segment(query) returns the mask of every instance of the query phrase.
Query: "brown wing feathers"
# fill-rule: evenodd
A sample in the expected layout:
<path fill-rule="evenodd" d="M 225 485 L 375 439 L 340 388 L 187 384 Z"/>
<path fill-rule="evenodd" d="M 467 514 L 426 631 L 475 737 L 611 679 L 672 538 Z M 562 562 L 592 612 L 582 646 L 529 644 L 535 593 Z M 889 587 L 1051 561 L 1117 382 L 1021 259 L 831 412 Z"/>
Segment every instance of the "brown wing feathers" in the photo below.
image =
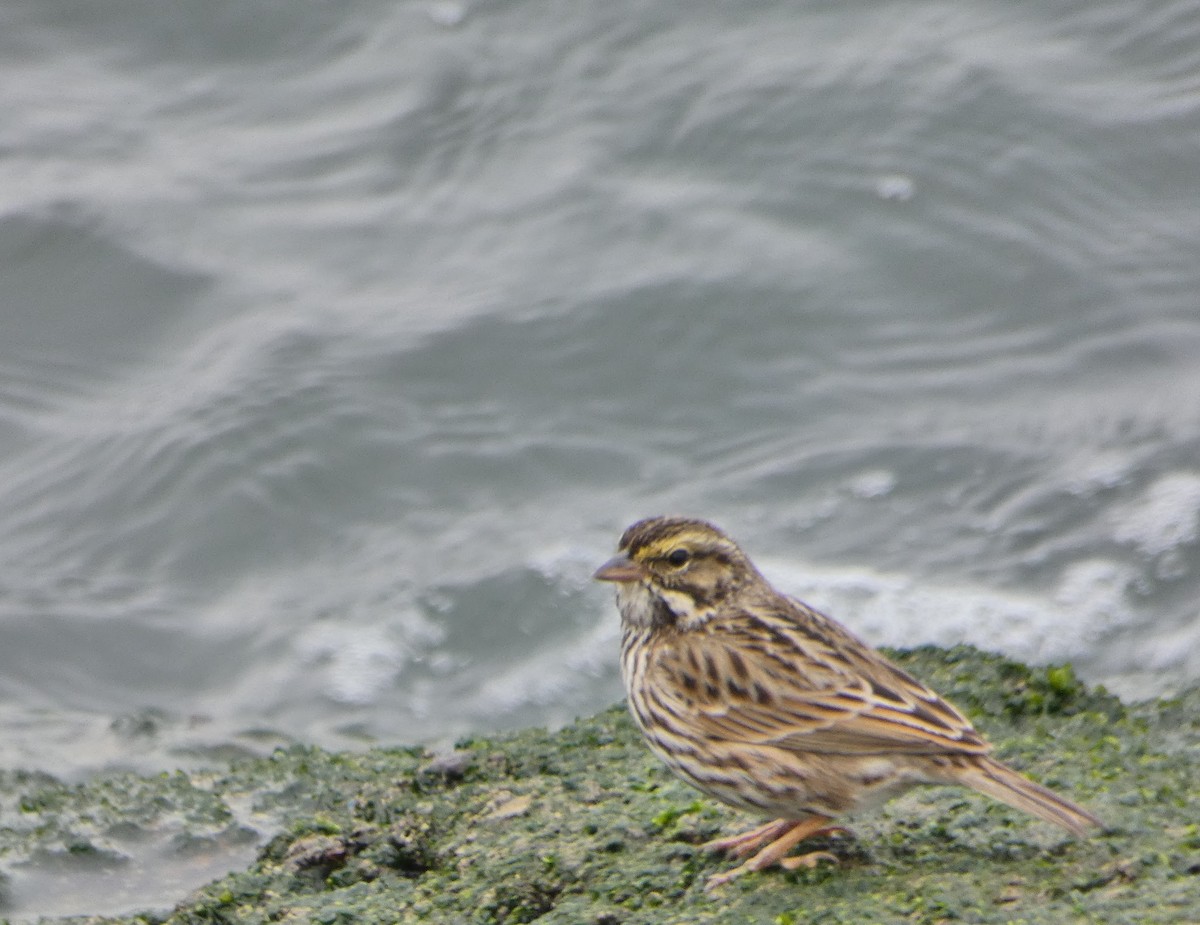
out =
<path fill-rule="evenodd" d="M 791 613 L 774 615 L 770 624 L 748 614 L 722 624 L 720 636 L 703 633 L 682 634 L 666 641 L 654 660 L 663 676 L 666 698 L 673 710 L 693 713 L 710 738 L 777 746 L 798 751 L 865 754 L 883 750 L 915 754 L 948 753 L 985 754 L 989 747 L 965 718 L 947 702 L 870 650 L 851 648 L 848 656 L 835 626 L 827 622 L 813 633 Z M 806 608 L 799 617 L 824 619 Z"/>

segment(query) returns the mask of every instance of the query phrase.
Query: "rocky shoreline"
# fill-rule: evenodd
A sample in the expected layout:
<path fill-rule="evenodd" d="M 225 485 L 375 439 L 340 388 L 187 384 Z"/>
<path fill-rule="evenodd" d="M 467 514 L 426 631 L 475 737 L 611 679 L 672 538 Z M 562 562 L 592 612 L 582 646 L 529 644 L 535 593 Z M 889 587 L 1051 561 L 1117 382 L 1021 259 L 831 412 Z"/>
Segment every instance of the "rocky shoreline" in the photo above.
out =
<path fill-rule="evenodd" d="M 896 653 L 896 660 L 962 707 L 993 742 L 1002 758 L 1082 803 L 1106 821 L 1106 831 L 1082 841 L 970 792 L 939 787 L 913 792 L 850 824 L 855 837 L 823 842 L 840 860 L 811 871 L 757 873 L 705 895 L 704 879 L 729 863 L 698 850 L 698 844 L 751 822 L 679 783 L 649 755 L 620 706 L 552 733 L 540 730 L 462 741 L 454 752 L 435 756 L 415 747 L 340 754 L 298 746 L 215 771 L 141 776 L 118 773 L 75 786 L 19 770 L 0 772 L 0 902 L 10 906 L 17 871 L 48 869 L 66 878 L 106 864 L 136 875 L 137 851 L 170 852 L 220 871 L 237 855 L 244 867 L 178 899 L 176 906 L 117 917 L 76 917 L 71 922 L 139 923 L 396 922 L 694 923 L 740 921 L 776 923 L 949 922 L 1197 922 L 1200 914 L 1200 688 L 1173 699 L 1130 705 L 1078 683 L 1069 667 L 1034 668 L 964 647 Z"/>

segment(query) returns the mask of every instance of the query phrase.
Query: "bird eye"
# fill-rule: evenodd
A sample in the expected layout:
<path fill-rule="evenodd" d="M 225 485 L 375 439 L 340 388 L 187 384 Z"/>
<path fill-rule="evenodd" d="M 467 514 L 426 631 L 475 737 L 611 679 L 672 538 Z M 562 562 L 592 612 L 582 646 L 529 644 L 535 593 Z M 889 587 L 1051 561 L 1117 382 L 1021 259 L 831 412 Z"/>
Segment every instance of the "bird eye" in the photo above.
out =
<path fill-rule="evenodd" d="M 691 557 L 689 551 L 683 547 L 674 549 L 667 557 L 667 561 L 673 566 L 680 567 L 687 563 Z"/>

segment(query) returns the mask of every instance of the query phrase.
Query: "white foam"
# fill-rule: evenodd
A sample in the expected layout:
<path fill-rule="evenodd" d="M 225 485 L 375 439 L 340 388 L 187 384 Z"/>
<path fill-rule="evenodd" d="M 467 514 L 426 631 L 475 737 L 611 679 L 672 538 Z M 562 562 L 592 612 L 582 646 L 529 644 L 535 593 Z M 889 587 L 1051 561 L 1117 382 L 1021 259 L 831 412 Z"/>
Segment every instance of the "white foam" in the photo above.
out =
<path fill-rule="evenodd" d="M 596 549 L 575 544 L 562 543 L 548 546 L 535 553 L 528 565 L 550 583 L 567 592 L 582 592 L 594 586 L 592 575 L 602 560 L 597 554 Z"/>
<path fill-rule="evenodd" d="M 614 612 L 606 614 L 581 635 L 564 640 L 557 645 L 532 649 L 527 657 L 486 678 L 473 695 L 472 710 L 485 715 L 508 712 L 530 705 L 551 705 L 580 690 L 584 678 L 596 679 L 615 671 L 619 641 L 619 622 Z"/>
<path fill-rule="evenodd" d="M 1165 475 L 1149 486 L 1138 499 L 1117 507 L 1112 514 L 1114 537 L 1120 542 L 1132 545 L 1148 557 L 1156 557 L 1196 541 L 1200 531 L 1200 472 L 1181 471 Z"/>
<path fill-rule="evenodd" d="M 449 27 L 460 25 L 465 19 L 467 12 L 466 6 L 453 0 L 436 0 L 427 6 L 427 12 L 431 20 L 440 26 Z"/>
<path fill-rule="evenodd" d="M 894 646 L 971 644 L 1033 662 L 1079 659 L 1090 654 L 1097 638 L 1135 620 L 1125 596 L 1136 575 L 1126 566 L 1105 560 L 1085 560 L 1066 567 L 1051 597 L 952 585 L 939 585 L 864 568 L 814 568 L 769 561 L 764 569 L 776 585 L 848 626 L 873 644 Z"/>
<path fill-rule="evenodd" d="M 320 672 L 322 693 L 335 701 L 351 705 L 371 704 L 390 687 L 408 664 L 421 658 L 430 646 L 441 640 L 445 631 L 414 610 L 390 625 L 378 625 L 352 620 L 324 621 L 309 625 L 295 642 L 296 653 L 302 663 Z"/>
<path fill-rule="evenodd" d="M 896 485 L 896 477 L 892 472 L 882 469 L 864 471 L 852 477 L 846 482 L 846 486 L 851 493 L 859 498 L 870 499 L 886 496 L 892 492 Z"/>
<path fill-rule="evenodd" d="M 890 201 L 906 202 L 912 199 L 915 194 L 915 184 L 911 177 L 906 175 L 895 174 L 878 177 L 875 182 L 875 192 L 882 199 Z"/>
<path fill-rule="evenodd" d="M 326 695 L 339 702 L 349 704 L 369 704 L 396 677 L 406 661 L 404 650 L 381 629 L 372 627 L 355 627 L 321 623 L 309 626 L 296 644 L 297 652 L 303 663 L 320 669 L 324 681 L 323 688 Z"/>
<path fill-rule="evenodd" d="M 1131 471 L 1137 460 L 1126 450 L 1099 450 L 1089 446 L 1086 454 L 1080 453 L 1065 459 L 1063 463 L 1063 477 L 1068 492 L 1078 496 L 1087 497 L 1101 491 L 1117 487 L 1127 482 L 1131 476 Z"/>

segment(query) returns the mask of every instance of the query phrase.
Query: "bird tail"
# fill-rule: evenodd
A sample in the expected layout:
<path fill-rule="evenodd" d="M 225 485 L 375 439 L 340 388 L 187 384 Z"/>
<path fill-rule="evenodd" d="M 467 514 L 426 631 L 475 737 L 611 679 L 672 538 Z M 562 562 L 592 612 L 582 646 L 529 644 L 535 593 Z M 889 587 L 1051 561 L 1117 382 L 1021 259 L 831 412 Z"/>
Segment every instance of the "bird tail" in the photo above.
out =
<path fill-rule="evenodd" d="M 1085 837 L 1092 828 L 1102 827 L 1103 823 L 1096 816 L 1074 803 L 1026 777 L 998 761 L 988 757 L 982 757 L 968 769 L 958 781 L 1008 805 L 1065 828 L 1077 837 Z"/>

